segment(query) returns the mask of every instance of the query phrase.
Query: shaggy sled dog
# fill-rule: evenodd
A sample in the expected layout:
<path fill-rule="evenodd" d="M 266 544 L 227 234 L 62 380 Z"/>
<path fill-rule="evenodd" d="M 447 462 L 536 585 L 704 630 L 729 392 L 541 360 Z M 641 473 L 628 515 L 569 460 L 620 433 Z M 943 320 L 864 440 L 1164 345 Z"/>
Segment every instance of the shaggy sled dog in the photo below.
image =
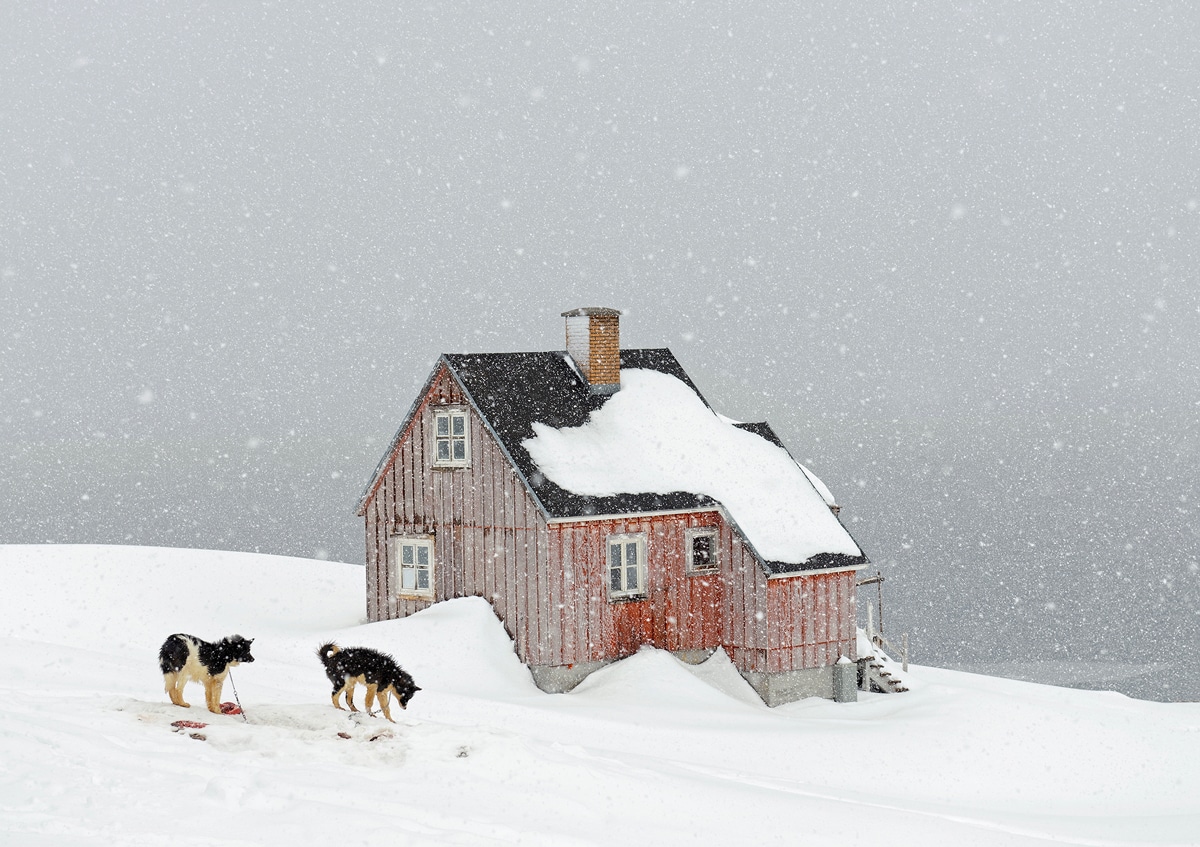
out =
<path fill-rule="evenodd" d="M 415 693 L 421 689 L 415 685 L 412 677 L 399 666 L 391 656 L 373 649 L 360 647 L 340 648 L 334 643 L 328 643 L 318 648 L 318 655 L 324 665 L 326 674 L 333 686 L 332 701 L 334 706 L 340 710 L 339 696 L 344 692 L 346 703 L 350 711 L 357 712 L 352 700 L 355 684 L 363 684 L 367 688 L 365 707 L 370 715 L 373 702 L 377 697 L 385 718 L 392 722 L 389 706 L 389 695 L 393 695 L 403 710 Z"/>
<path fill-rule="evenodd" d="M 165 689 L 173 704 L 184 707 L 190 706 L 183 699 L 183 686 L 191 680 L 204 684 L 206 704 L 210 712 L 221 714 L 220 704 L 222 687 L 230 668 L 244 662 L 254 662 L 250 647 L 253 639 L 248 640 L 239 635 L 229 636 L 215 643 L 210 643 L 187 634 L 175 634 L 168 637 L 160 649 L 159 658 Z"/>

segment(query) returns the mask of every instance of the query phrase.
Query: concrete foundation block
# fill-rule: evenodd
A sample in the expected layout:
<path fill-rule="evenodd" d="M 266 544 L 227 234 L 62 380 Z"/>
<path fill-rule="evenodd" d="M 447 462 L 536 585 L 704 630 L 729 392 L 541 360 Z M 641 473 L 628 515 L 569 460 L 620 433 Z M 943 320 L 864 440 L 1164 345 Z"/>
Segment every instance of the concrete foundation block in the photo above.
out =
<path fill-rule="evenodd" d="M 812 696 L 834 699 L 834 686 L 833 665 L 828 667 L 807 669 L 772 673 L 742 672 L 742 675 L 768 706 L 772 707 Z M 855 666 L 850 664 L 851 671 L 855 671 Z"/>
<path fill-rule="evenodd" d="M 564 693 L 574 688 L 590 674 L 611 663 L 612 659 L 597 661 L 555 666 L 528 666 L 536 686 L 547 693 Z"/>
<path fill-rule="evenodd" d="M 673 651 L 673 655 L 683 663 L 693 665 L 698 665 L 708 660 L 713 654 L 716 648 L 703 648 L 696 649 Z"/>
<path fill-rule="evenodd" d="M 856 702 L 858 687 L 858 665 L 854 662 L 846 660 L 833 665 L 833 699 L 837 702 Z"/>

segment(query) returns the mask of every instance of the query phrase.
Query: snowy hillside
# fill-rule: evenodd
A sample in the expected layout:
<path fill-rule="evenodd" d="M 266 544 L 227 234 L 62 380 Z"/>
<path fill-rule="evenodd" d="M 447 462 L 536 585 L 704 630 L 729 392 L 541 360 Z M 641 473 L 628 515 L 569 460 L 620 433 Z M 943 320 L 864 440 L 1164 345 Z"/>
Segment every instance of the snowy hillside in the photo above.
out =
<path fill-rule="evenodd" d="M 692 669 L 661 652 L 647 651 L 596 674 L 569 695 L 548 695 L 535 688 L 483 600 L 446 603 L 404 621 L 364 625 L 361 567 L 248 554 L 127 547 L 0 545 L 0 843 L 17 845 L 412 844 L 835 844 L 839 845 L 1194 844 L 1200 839 L 1200 704 L 1163 704 L 920 667 L 907 673 L 908 695 L 864 695 L 855 705 L 813 700 L 767 710 L 721 655 Z M 188 687 L 189 711 L 168 704 L 155 661 L 163 637 L 179 630 L 210 639 L 237 632 L 254 639 L 255 662 L 232 672 L 247 719 L 207 714 L 198 685 Z M 423 689 L 395 725 L 334 710 L 315 649 L 325 639 L 384 648 L 397 656 Z M 195 739 L 170 727 L 181 718 L 207 723 Z"/>

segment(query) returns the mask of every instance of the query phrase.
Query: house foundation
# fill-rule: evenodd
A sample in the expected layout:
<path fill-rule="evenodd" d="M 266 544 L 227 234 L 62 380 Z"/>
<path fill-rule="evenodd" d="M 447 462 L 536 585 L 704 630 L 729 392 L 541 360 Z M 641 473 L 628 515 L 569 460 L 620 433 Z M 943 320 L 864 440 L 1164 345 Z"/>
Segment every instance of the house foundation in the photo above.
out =
<path fill-rule="evenodd" d="M 847 688 L 845 681 L 836 677 L 846 676 L 845 671 L 839 674 L 835 672 L 840 666 L 822 667 L 771 673 L 753 672 L 742 672 L 743 677 L 769 707 L 773 707 L 808 697 L 820 697 L 848 703 L 856 699 L 856 688 Z M 853 680 L 857 667 L 850 663 L 848 679 Z"/>
<path fill-rule="evenodd" d="M 808 697 L 819 697 L 840 702 L 856 702 L 858 664 L 851 662 L 824 667 L 771 673 L 739 672 L 768 707 L 773 707 Z M 586 677 L 617 660 L 602 660 L 566 665 L 527 666 L 536 686 L 547 693 L 566 693 L 578 686 Z M 674 651 L 675 657 L 688 664 L 700 664 L 712 655 L 713 649 Z"/>
<path fill-rule="evenodd" d="M 573 689 L 590 674 L 612 663 L 612 659 L 553 666 L 548 665 L 534 666 L 528 666 L 533 679 L 538 688 L 548 693 L 564 693 Z"/>
<path fill-rule="evenodd" d="M 709 659 L 717 648 L 698 648 L 683 650 L 673 651 L 673 655 L 683 663 L 691 665 L 698 665 L 703 663 Z"/>

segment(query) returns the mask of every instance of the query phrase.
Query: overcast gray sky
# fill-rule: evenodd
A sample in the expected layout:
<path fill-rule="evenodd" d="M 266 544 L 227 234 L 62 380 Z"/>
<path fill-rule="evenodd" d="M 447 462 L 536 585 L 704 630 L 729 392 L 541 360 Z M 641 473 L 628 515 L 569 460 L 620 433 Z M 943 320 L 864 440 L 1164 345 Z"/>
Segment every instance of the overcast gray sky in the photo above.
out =
<path fill-rule="evenodd" d="M 154 544 L 238 549 L 362 561 L 362 529 L 351 511 L 363 485 L 440 352 L 562 349 L 562 310 L 586 304 L 622 308 L 625 346 L 670 346 L 716 409 L 736 419 L 766 419 L 841 499 L 846 524 L 886 577 L 888 631 L 908 631 L 923 663 L 1080 658 L 1173 662 L 1200 634 L 1198 235 L 1200 231 L 1200 11 L 1191 3 L 670 3 L 287 4 L 120 2 L 5 4 L 0 23 L 0 540 Z"/>

